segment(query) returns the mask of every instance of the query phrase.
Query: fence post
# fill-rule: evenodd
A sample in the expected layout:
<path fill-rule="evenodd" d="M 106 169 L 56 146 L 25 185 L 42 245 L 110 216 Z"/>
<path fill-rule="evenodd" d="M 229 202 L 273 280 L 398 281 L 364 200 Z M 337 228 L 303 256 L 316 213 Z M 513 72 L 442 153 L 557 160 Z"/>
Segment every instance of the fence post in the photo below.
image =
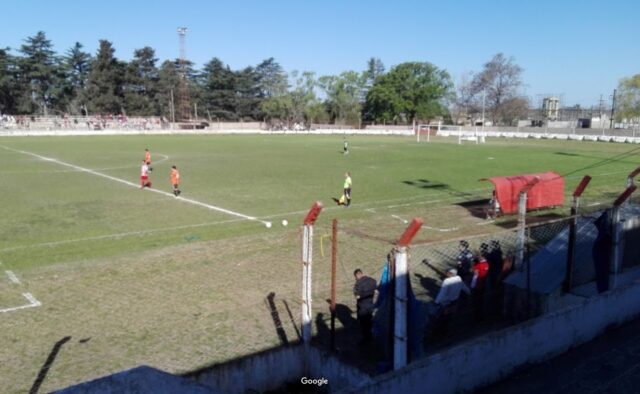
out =
<path fill-rule="evenodd" d="M 301 331 L 304 344 L 308 345 L 310 342 L 312 330 L 311 331 L 312 309 L 312 278 L 313 226 L 322 209 L 322 204 L 316 201 L 309 211 L 304 221 L 303 226 L 302 255 L 303 270 L 302 291 L 302 326 Z"/>
<path fill-rule="evenodd" d="M 569 227 L 568 247 L 567 256 L 565 280 L 563 286 L 565 292 L 570 292 L 572 285 L 572 274 L 575 255 L 575 247 L 577 227 L 577 216 L 579 205 L 579 201 L 582 194 L 591 180 L 591 176 L 585 175 L 582 180 L 573 193 L 572 204 L 570 214 L 571 215 Z"/>
<path fill-rule="evenodd" d="M 332 237 L 331 274 L 331 297 L 330 310 L 331 318 L 330 345 L 332 350 L 335 350 L 335 330 L 336 308 L 336 286 L 337 264 L 337 219 L 334 219 L 332 225 Z"/>
<path fill-rule="evenodd" d="M 634 185 L 634 179 L 639 173 L 640 175 L 640 167 L 638 167 L 628 175 L 626 187 L 628 188 Z"/>
<path fill-rule="evenodd" d="M 525 238 L 526 216 L 526 209 L 527 193 L 522 191 L 519 195 L 518 214 L 518 227 L 516 239 L 516 269 L 522 270 L 523 266 L 524 256 Z"/>
<path fill-rule="evenodd" d="M 537 177 L 536 177 L 530 181 L 520 190 L 518 208 L 518 226 L 516 244 L 516 269 L 523 271 L 525 242 L 526 234 L 525 235 L 526 222 L 527 192 L 541 180 Z"/>
<path fill-rule="evenodd" d="M 617 198 L 613 204 L 612 210 L 611 227 L 612 240 L 611 257 L 611 262 L 613 265 L 613 282 L 611 287 L 614 288 L 617 286 L 617 278 L 621 263 L 622 256 L 622 252 L 621 248 L 623 247 L 621 240 L 622 224 L 620 217 L 620 207 L 638 187 L 632 184 L 631 186 L 627 187 L 623 193 Z"/>
<path fill-rule="evenodd" d="M 397 243 L 395 250 L 394 301 L 394 370 L 400 369 L 406 366 L 409 360 L 408 353 L 408 274 L 407 247 L 420 229 L 424 221 L 416 218 L 409 225 Z"/>

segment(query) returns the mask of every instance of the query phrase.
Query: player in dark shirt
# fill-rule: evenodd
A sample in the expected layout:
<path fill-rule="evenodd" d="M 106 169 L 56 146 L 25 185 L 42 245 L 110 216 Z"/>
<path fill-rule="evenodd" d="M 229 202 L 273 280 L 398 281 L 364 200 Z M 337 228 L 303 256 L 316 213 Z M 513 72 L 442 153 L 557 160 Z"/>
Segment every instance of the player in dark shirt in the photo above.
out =
<path fill-rule="evenodd" d="M 377 288 L 377 284 L 375 280 L 369 277 L 364 275 L 360 269 L 355 269 L 354 274 L 356 281 L 354 287 L 354 293 L 357 303 L 357 318 L 360 324 L 362 337 L 361 344 L 364 344 L 370 342 L 372 338 L 372 326 L 374 306 L 374 298 Z"/>

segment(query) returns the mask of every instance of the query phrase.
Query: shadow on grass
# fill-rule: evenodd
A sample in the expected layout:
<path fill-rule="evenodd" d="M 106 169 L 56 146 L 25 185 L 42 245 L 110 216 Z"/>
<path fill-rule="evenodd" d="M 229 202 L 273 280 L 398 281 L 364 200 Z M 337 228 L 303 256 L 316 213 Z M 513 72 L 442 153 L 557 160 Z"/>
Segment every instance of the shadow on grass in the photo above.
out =
<path fill-rule="evenodd" d="M 459 190 L 451 188 L 449 184 L 438 182 L 434 182 L 427 179 L 419 179 L 415 180 L 406 180 L 402 181 L 405 185 L 412 186 L 422 189 L 427 190 L 436 190 L 445 192 L 453 196 L 458 197 L 467 197 L 472 196 L 472 194 Z"/>
<path fill-rule="evenodd" d="M 466 209 L 473 217 L 482 219 L 486 219 L 488 214 L 489 204 L 490 199 L 480 199 L 476 200 L 466 201 L 454 204 Z"/>
<path fill-rule="evenodd" d="M 50 353 L 45 362 L 41 368 L 28 394 L 34 394 L 38 392 L 56 358 L 63 345 L 71 339 L 71 336 L 66 336 L 54 344 L 54 345 Z"/>

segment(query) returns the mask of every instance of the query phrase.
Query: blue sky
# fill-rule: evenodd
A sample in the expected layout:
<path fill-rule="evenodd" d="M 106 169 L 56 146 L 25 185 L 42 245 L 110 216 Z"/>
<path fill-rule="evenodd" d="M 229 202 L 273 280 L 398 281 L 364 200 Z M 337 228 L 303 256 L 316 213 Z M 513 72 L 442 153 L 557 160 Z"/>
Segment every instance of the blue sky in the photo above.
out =
<path fill-rule="evenodd" d="M 640 13 L 640 0 L 596 0 L 511 0 L 388 1 L 366 0 L 282 1 L 274 0 L 202 1 L 190 0 L 122 1 L 21 0 L 4 3 L 1 8 L 0 47 L 18 48 L 24 39 L 42 29 L 53 42 L 57 51 L 62 52 L 78 41 L 94 54 L 99 39 L 108 39 L 114 43 L 117 58 L 130 59 L 134 49 L 149 45 L 155 49 L 160 60 L 178 57 L 179 48 L 176 27 L 188 26 L 187 57 L 200 66 L 216 55 L 234 69 L 256 64 L 267 57 L 274 57 L 287 70 L 309 70 L 321 75 L 364 69 L 367 59 L 373 56 L 381 58 L 387 68 L 405 61 L 428 61 L 449 71 L 456 82 L 466 73 L 479 70 L 495 53 L 504 52 L 524 68 L 524 92 L 535 101 L 540 94 L 561 94 L 565 104 L 597 105 L 601 94 L 608 101 L 620 78 L 640 73 L 640 24 L 636 21 Z"/>

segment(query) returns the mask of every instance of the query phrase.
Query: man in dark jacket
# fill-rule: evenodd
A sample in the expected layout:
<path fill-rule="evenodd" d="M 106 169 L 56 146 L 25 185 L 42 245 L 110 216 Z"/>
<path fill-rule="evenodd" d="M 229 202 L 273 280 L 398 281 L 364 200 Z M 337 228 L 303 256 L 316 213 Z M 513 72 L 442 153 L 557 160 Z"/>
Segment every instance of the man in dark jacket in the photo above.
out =
<path fill-rule="evenodd" d="M 360 325 L 362 337 L 361 343 L 367 343 L 371 341 L 372 337 L 372 326 L 374 306 L 374 296 L 376 292 L 377 285 L 375 280 L 369 277 L 364 275 L 360 269 L 355 269 L 354 274 L 356 281 L 354 287 L 354 293 L 357 303 L 357 318 Z"/>

